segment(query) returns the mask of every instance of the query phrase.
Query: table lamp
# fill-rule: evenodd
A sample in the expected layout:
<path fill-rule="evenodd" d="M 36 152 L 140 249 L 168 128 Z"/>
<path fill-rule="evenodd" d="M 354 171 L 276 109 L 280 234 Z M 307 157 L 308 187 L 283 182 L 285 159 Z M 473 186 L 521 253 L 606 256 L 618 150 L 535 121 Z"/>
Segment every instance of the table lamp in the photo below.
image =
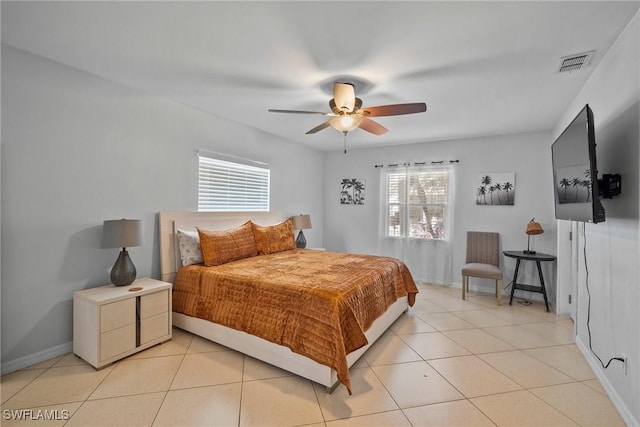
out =
<path fill-rule="evenodd" d="M 105 220 L 103 225 L 102 248 L 123 248 L 111 270 L 110 277 L 112 283 L 116 286 L 126 286 L 132 284 L 136 277 L 136 269 L 128 254 L 126 248 L 140 246 L 143 244 L 143 240 L 141 220 L 134 220 L 122 219 L 118 220 Z"/>
<path fill-rule="evenodd" d="M 528 238 L 527 249 L 522 252 L 528 254 L 534 254 L 537 252 L 530 249 L 530 236 L 535 235 L 542 234 L 544 231 L 539 223 L 534 221 L 535 218 L 532 219 L 527 225 L 525 233 L 527 234 Z"/>
<path fill-rule="evenodd" d="M 310 217 L 307 213 L 306 215 L 300 214 L 300 215 L 292 217 L 293 226 L 294 230 L 300 230 L 297 237 L 295 242 L 297 248 L 305 248 L 307 242 L 302 230 L 305 229 L 312 229 Z"/>

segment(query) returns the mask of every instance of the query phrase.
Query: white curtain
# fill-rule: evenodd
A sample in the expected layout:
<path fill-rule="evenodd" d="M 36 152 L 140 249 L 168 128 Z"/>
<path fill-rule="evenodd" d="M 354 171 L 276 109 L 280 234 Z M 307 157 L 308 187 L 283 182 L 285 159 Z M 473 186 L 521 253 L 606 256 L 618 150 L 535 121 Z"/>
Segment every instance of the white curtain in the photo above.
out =
<path fill-rule="evenodd" d="M 379 216 L 380 220 L 379 233 L 379 254 L 394 257 L 405 262 L 416 280 L 436 284 L 451 285 L 451 246 L 450 242 L 453 227 L 454 169 L 451 165 L 419 166 L 408 164 L 380 168 L 380 186 L 381 190 Z"/>

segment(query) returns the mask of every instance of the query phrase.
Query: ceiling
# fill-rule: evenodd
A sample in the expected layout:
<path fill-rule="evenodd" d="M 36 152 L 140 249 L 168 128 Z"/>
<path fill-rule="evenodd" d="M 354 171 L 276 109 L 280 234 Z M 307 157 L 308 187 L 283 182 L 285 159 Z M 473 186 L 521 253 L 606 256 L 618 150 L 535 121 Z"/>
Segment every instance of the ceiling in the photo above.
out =
<path fill-rule="evenodd" d="M 329 1 L 313 2 L 13 2 L 1 1 L 3 43 L 154 95 L 241 123 L 289 140 L 323 150 L 341 150 L 342 134 L 331 128 L 310 136 L 304 133 L 324 121 L 324 116 L 268 113 L 267 108 L 329 111 L 330 82 L 354 76 L 366 83 L 356 95 L 363 99 L 363 106 L 411 102 L 426 102 L 427 113 L 375 119 L 390 131 L 379 137 L 357 129 L 348 134 L 348 145 L 353 148 L 549 130 L 553 129 L 575 95 L 640 6 L 638 1 L 464 2 Z M 557 73 L 561 57 L 592 50 L 596 52 L 588 68 L 570 73 Z"/>

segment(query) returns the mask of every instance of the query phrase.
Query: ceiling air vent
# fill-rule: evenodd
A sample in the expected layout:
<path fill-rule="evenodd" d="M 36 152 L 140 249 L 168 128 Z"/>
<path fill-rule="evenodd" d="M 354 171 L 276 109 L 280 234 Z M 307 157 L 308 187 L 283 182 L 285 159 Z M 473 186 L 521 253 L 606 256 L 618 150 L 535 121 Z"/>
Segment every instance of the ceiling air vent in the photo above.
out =
<path fill-rule="evenodd" d="M 561 62 L 559 66 L 557 71 L 560 73 L 565 72 L 570 72 L 582 69 L 587 67 L 595 51 L 591 51 L 567 56 L 561 58 Z"/>

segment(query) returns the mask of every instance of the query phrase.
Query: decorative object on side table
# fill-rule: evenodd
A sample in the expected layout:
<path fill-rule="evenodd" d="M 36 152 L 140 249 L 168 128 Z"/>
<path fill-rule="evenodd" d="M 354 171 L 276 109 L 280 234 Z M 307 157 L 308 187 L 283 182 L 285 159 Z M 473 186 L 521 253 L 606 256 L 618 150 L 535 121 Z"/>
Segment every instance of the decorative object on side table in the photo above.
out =
<path fill-rule="evenodd" d="M 103 225 L 102 248 L 123 248 L 111 270 L 110 277 L 112 284 L 116 286 L 126 286 L 131 284 L 135 280 L 137 272 L 135 267 L 126 249 L 128 247 L 142 246 L 143 242 L 142 227 L 141 220 L 119 219 L 121 220 L 105 220 Z"/>
<path fill-rule="evenodd" d="M 293 226 L 294 230 L 300 230 L 297 237 L 295 242 L 297 248 L 305 248 L 307 242 L 302 230 L 305 229 L 311 229 L 312 227 L 310 219 L 310 215 L 306 214 L 300 214 L 300 215 L 292 217 Z"/>
<path fill-rule="evenodd" d="M 525 254 L 535 254 L 536 252 L 530 249 L 530 236 L 535 235 L 542 234 L 544 231 L 540 224 L 534 221 L 536 219 L 532 217 L 532 220 L 528 223 L 525 231 L 528 237 L 527 242 L 527 249 L 522 252 Z"/>

